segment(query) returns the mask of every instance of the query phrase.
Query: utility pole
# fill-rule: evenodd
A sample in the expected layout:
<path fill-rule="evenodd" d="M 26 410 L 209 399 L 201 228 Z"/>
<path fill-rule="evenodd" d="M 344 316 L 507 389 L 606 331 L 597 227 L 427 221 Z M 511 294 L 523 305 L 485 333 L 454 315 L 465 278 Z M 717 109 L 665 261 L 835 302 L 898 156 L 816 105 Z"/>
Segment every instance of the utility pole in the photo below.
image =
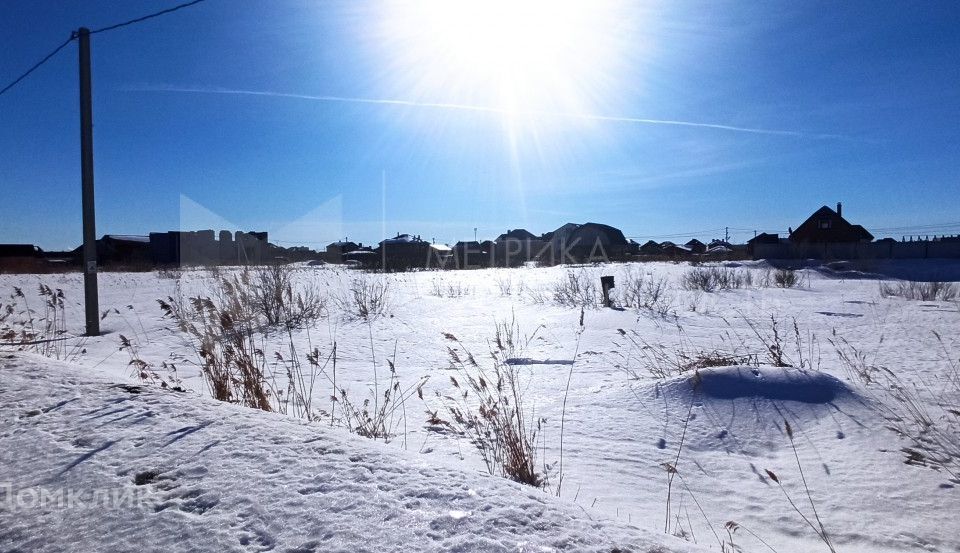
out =
<path fill-rule="evenodd" d="M 79 44 L 80 114 L 81 148 L 82 210 L 83 242 L 83 264 L 86 331 L 86 336 L 96 336 L 100 335 L 98 296 L 94 188 L 92 108 L 90 55 L 90 31 L 82 26 L 77 32 Z"/>

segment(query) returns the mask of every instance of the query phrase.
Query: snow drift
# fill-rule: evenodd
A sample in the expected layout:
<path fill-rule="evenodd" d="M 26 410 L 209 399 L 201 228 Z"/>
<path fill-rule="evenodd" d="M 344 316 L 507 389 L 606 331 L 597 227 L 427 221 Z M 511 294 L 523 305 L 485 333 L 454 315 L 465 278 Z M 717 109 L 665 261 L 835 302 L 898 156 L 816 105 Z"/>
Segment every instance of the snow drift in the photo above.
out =
<path fill-rule="evenodd" d="M 9 551 L 350 551 L 699 551 L 697 547 L 666 536 L 655 536 L 623 523 L 593 520 L 583 509 L 537 490 L 452 467 L 428 465 L 419 457 L 321 426 L 179 393 L 105 380 L 63 363 L 22 355 L 3 355 L 0 362 L 0 544 Z"/>
<path fill-rule="evenodd" d="M 646 393 L 664 404 L 674 413 L 690 413 L 684 447 L 696 450 L 716 449 L 758 455 L 789 445 L 783 428 L 785 419 L 802 432 L 819 425 L 831 425 L 837 437 L 842 440 L 847 425 L 862 425 L 862 417 L 876 417 L 862 408 L 865 400 L 843 382 L 824 372 L 786 367 L 729 366 L 700 369 L 652 386 Z M 682 423 L 675 421 L 671 433 L 675 434 Z"/>

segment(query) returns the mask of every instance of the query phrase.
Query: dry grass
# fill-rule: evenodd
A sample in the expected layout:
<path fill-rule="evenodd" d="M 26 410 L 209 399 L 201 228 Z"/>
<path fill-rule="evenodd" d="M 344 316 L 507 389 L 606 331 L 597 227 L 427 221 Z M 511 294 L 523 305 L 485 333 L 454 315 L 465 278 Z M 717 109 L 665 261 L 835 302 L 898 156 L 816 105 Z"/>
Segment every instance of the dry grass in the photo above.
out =
<path fill-rule="evenodd" d="M 598 287 L 591 274 L 584 270 L 574 270 L 570 269 L 552 288 L 552 299 L 554 303 L 561 306 L 583 308 L 595 308 L 599 306 L 600 302 Z"/>
<path fill-rule="evenodd" d="M 790 331 L 783 331 L 784 322 L 771 315 L 767 327 L 740 315 L 747 328 L 747 332 L 738 331 L 729 320 L 723 319 L 728 328 L 719 335 L 720 345 L 712 348 L 695 348 L 686 342 L 682 328 L 677 326 L 679 346 L 669 346 L 662 343 L 649 343 L 638 331 L 618 329 L 619 334 L 627 343 L 613 342 L 618 347 L 616 354 L 621 360 L 614 366 L 623 371 L 633 380 L 641 380 L 651 377 L 658 380 L 665 380 L 700 369 L 725 366 L 763 366 L 790 367 L 819 370 L 821 361 L 818 340 L 813 333 L 803 332 L 795 319 L 788 320 Z"/>
<path fill-rule="evenodd" d="M 388 284 L 385 279 L 367 275 L 360 275 L 351 278 L 346 290 L 342 291 L 335 299 L 342 312 L 346 315 L 366 320 L 375 318 L 385 313 L 389 302 Z"/>
<path fill-rule="evenodd" d="M 771 269 L 767 268 L 757 279 L 753 279 L 757 286 L 761 288 L 768 288 L 772 287 L 785 288 L 794 288 L 809 285 L 809 280 L 802 271 L 790 268 L 781 268 Z"/>
<path fill-rule="evenodd" d="M 325 373 L 336 350 L 334 345 L 329 355 L 324 356 L 318 348 L 311 347 L 305 357 L 308 362 L 305 366 L 301 360 L 291 332 L 287 332 L 286 352 L 274 351 L 274 361 L 266 379 L 274 404 L 274 411 L 310 421 L 318 420 L 326 414 L 314 407 L 314 393 L 320 375 Z M 278 374 L 284 378 L 278 379 Z"/>
<path fill-rule="evenodd" d="M 665 505 L 665 520 L 664 533 L 689 541 L 696 541 L 690 516 L 682 504 L 683 496 L 682 494 L 676 509 L 673 508 L 674 482 L 678 479 L 683 488 L 682 492 L 690 497 L 710 531 L 716 540 L 722 553 L 740 551 L 733 543 L 731 524 L 737 524 L 728 522 L 725 526 L 729 538 L 728 542 L 722 539 L 679 468 L 689 424 L 693 417 L 693 409 L 695 402 L 692 398 L 683 421 L 683 426 L 676 453 L 671 461 L 660 463 L 667 473 L 667 491 Z M 694 377 L 691 383 L 695 391 L 701 385 L 700 374 L 695 370 Z M 687 529 L 683 529 L 683 521 L 681 517 L 681 509 L 686 515 Z"/>
<path fill-rule="evenodd" d="M 945 472 L 955 479 L 960 479 L 960 371 L 951 353 L 938 332 L 932 332 L 940 347 L 942 360 L 933 379 L 922 379 L 918 374 L 909 379 L 902 377 L 900 371 L 878 364 L 875 355 L 869 355 L 843 338 L 831 340 L 842 363 L 852 378 L 862 383 L 882 416 L 886 419 L 889 428 L 910 443 L 902 448 L 906 464 L 926 467 Z"/>
<path fill-rule="evenodd" d="M 230 286 L 225 291 L 227 302 L 219 304 L 207 297 L 190 297 L 188 309 L 181 311 L 174 299 L 158 300 L 165 317 L 171 317 L 179 329 L 191 338 L 193 347 L 200 361 L 200 368 L 211 396 L 216 399 L 272 412 L 271 397 L 265 374 L 267 363 L 262 347 L 262 336 L 258 333 L 254 320 L 246 311 L 234 311 L 243 307 L 234 287 Z"/>
<path fill-rule="evenodd" d="M 664 380 L 703 368 L 723 366 L 755 366 L 761 364 L 759 354 L 749 352 L 736 348 L 732 351 L 693 349 L 689 349 L 683 345 L 677 348 L 672 348 L 662 344 L 650 344 L 636 330 L 627 331 L 620 329 L 620 335 L 627 340 L 629 347 L 620 349 L 619 355 L 623 361 L 615 366 L 626 372 L 631 379 L 641 380 L 647 377 L 652 377 L 658 380 Z"/>
<path fill-rule="evenodd" d="M 542 488 L 547 486 L 547 467 L 539 467 L 535 444 L 544 420 L 530 415 L 524 405 L 520 368 L 506 363 L 507 359 L 517 351 L 512 338 L 517 335 L 514 324 L 498 325 L 496 344 L 491 350 L 492 366 L 483 367 L 460 341 L 450 333 L 444 335 L 456 345 L 448 349 L 452 368 L 457 374 L 449 378 L 453 389 L 448 395 L 436 394 L 442 405 L 442 410 L 428 410 L 429 422 L 449 429 L 460 435 L 467 436 L 478 451 L 490 474 L 502 476 L 521 483 Z"/>
<path fill-rule="evenodd" d="M 541 287 L 529 287 L 524 290 L 524 295 L 529 302 L 539 305 L 549 304 L 551 300 L 551 296 L 547 291 L 547 290 Z"/>
<path fill-rule="evenodd" d="M 686 290 L 692 291 L 697 290 L 709 293 L 719 291 L 737 289 L 752 285 L 752 274 L 748 271 L 741 271 L 723 267 L 711 266 L 709 267 L 693 267 L 681 276 L 681 286 Z"/>
<path fill-rule="evenodd" d="M 178 374 L 176 365 L 171 361 L 163 361 L 158 369 L 141 357 L 138 344 L 123 334 L 120 334 L 120 351 L 126 351 L 129 357 L 128 368 L 132 370 L 132 375 L 143 382 L 159 386 L 165 389 L 171 389 L 175 391 L 184 391 L 181 380 Z"/>
<path fill-rule="evenodd" d="M 25 293 L 21 287 L 14 287 L 6 302 L 0 302 L 0 346 L 12 348 L 22 351 L 32 351 L 51 358 L 70 360 L 75 359 L 84 353 L 85 338 L 77 338 L 72 345 L 66 342 L 72 337 L 67 333 L 65 296 L 62 290 L 39 283 L 35 302 L 39 304 L 39 309 L 34 309 L 31 305 L 29 294 Z"/>
<path fill-rule="evenodd" d="M 818 536 L 828 548 L 831 553 L 837 553 L 825 528 L 817 509 L 805 477 L 802 466 L 794 439 L 792 428 L 788 421 L 784 419 L 784 429 L 789 439 L 796 461 L 803 488 L 811 509 L 813 520 L 801 510 L 784 486 L 779 476 L 771 470 L 767 469 L 765 471 L 770 480 L 777 484 L 779 488 L 793 509 L 799 514 L 802 519 Z"/>
<path fill-rule="evenodd" d="M 388 372 L 385 382 L 381 381 L 379 367 L 374 349 L 372 329 L 368 323 L 371 350 L 372 382 L 369 396 L 358 403 L 351 400 L 346 388 L 339 388 L 339 396 L 334 398 L 341 408 L 341 420 L 348 430 L 359 435 L 388 442 L 398 434 L 401 426 L 404 430 L 404 445 L 406 445 L 406 401 L 415 393 L 422 399 L 423 395 L 422 390 L 427 378 L 423 377 L 407 387 L 402 387 L 396 368 L 396 343 L 392 358 L 386 360 Z"/>
<path fill-rule="evenodd" d="M 187 335 L 200 361 L 199 366 L 210 394 L 216 399 L 266 411 L 273 411 L 314 422 L 329 417 L 330 424 L 339 423 L 351 432 L 365 437 L 390 441 L 400 425 L 406 425 L 405 401 L 422 387 L 425 378 L 404 389 L 401 386 L 393 360 L 387 360 L 386 382 L 381 382 L 377 358 L 373 353 L 373 337 L 371 329 L 370 342 L 373 373 L 371 394 L 360 401 L 354 400 L 345 387 L 337 384 L 337 345 L 334 341 L 325 353 L 311 344 L 306 355 L 301 359 L 292 328 L 285 326 L 282 341 L 269 359 L 266 353 L 271 326 L 260 324 L 262 320 L 242 296 L 234 280 L 226 280 L 219 300 L 203 297 L 191 297 L 185 302 L 173 297 L 158 301 L 165 317 L 172 319 L 179 330 Z M 122 336 L 122 347 L 131 353 L 131 363 L 146 380 L 151 378 L 152 368 L 140 358 L 135 345 Z M 315 398 L 321 382 L 329 383 L 331 407 L 329 413 L 317 407 Z"/>
<path fill-rule="evenodd" d="M 521 357 L 532 342 L 545 327 L 541 325 L 535 328 L 531 334 L 526 334 L 522 332 L 515 316 L 511 314 L 511 320 L 495 321 L 495 328 L 493 344 L 494 350 L 505 362 L 509 363 L 513 360 Z"/>
<path fill-rule="evenodd" d="M 210 273 L 213 284 L 206 294 L 197 297 L 207 297 L 223 312 L 229 314 L 235 325 L 243 324 L 258 327 L 275 327 L 287 329 L 307 328 L 326 315 L 326 299 L 319 292 L 311 281 L 298 279 L 298 274 L 292 266 L 279 264 L 266 266 L 246 267 L 237 272 L 214 271 Z M 183 312 L 183 298 L 170 297 L 167 301 L 174 301 Z"/>
<path fill-rule="evenodd" d="M 781 328 L 783 324 L 774 315 L 770 315 L 768 328 L 763 327 L 741 313 L 740 317 L 746 324 L 763 348 L 764 355 L 768 364 L 778 367 L 795 367 L 801 369 L 815 368 L 819 371 L 820 365 L 820 355 L 819 344 L 815 334 L 808 332 L 804 334 L 801 330 L 795 318 L 789 321 L 789 330 L 785 331 Z M 816 357 L 816 367 L 814 367 L 814 357 Z"/>
<path fill-rule="evenodd" d="M 931 282 L 901 281 L 883 282 L 879 283 L 880 294 L 882 298 L 899 297 L 910 300 L 929 301 L 951 301 L 957 298 L 958 290 L 956 283 L 935 281 Z"/>
<path fill-rule="evenodd" d="M 281 326 L 287 328 L 305 328 L 323 317 L 325 313 L 325 299 L 310 282 L 301 282 L 296 279 L 295 269 L 291 265 L 275 264 L 255 267 L 249 277 L 246 270 L 240 275 L 247 286 L 242 291 L 249 290 L 253 309 L 266 319 L 266 324 L 270 326 Z"/>
<path fill-rule="evenodd" d="M 436 278 L 432 280 L 432 295 L 442 298 L 457 298 L 465 296 L 470 293 L 470 289 L 458 281 L 447 282 L 441 278 Z"/>
<path fill-rule="evenodd" d="M 669 287 L 669 280 L 665 277 L 655 277 L 652 273 L 646 275 L 641 272 L 634 272 L 632 268 L 624 275 L 623 291 L 621 295 L 623 306 L 648 312 L 662 318 L 667 317 L 673 309 L 673 300 L 668 297 Z"/>
<path fill-rule="evenodd" d="M 213 274 L 215 285 L 208 296 L 200 295 L 184 299 L 179 292 L 158 302 L 163 312 L 188 339 L 199 360 L 199 366 L 209 392 L 216 399 L 266 411 L 273 411 L 310 421 L 329 417 L 330 424 L 340 424 L 357 435 L 390 441 L 401 425 L 406 426 L 405 402 L 413 394 L 418 392 L 425 378 L 406 388 L 401 388 L 394 360 L 386 360 L 388 370 L 382 372 L 373 349 L 373 335 L 369 325 L 373 377 L 369 396 L 357 401 L 337 380 L 337 345 L 335 340 L 325 352 L 310 343 L 306 355 L 301 358 L 294 329 L 305 328 L 325 313 L 319 294 L 297 285 L 294 274 L 287 266 L 270 266 L 243 271 L 235 275 Z M 384 312 L 386 301 L 386 282 L 357 276 L 337 302 L 344 310 L 368 320 Z M 134 343 L 122 336 L 122 348 L 130 352 L 132 364 L 146 380 L 153 376 L 152 367 L 141 359 Z M 317 407 L 315 397 L 321 382 L 330 386 L 330 411 Z M 271 344 L 274 348 L 272 355 L 265 354 Z M 380 371 L 387 381 L 381 381 Z"/>
<path fill-rule="evenodd" d="M 522 279 L 517 283 L 515 283 L 513 277 L 508 274 L 499 274 L 494 280 L 501 296 L 510 296 L 516 293 L 523 294 L 525 287 Z"/>
<path fill-rule="evenodd" d="M 305 379 L 293 343 L 291 329 L 307 326 L 321 317 L 324 311 L 324 301 L 310 286 L 296 291 L 292 269 L 287 266 L 278 265 L 242 270 L 239 274 L 227 275 L 216 273 L 210 296 L 194 296 L 185 301 L 179 293 L 158 302 L 165 316 L 173 320 L 179 330 L 187 335 L 199 359 L 204 380 L 212 396 L 217 399 L 267 411 L 289 412 L 291 400 L 297 405 L 293 409 L 305 418 L 312 419 L 312 411 L 304 403 L 312 394 L 312 384 L 316 378 Z M 288 377 L 285 397 L 282 392 L 285 388 L 276 386 L 275 370 L 277 365 L 271 366 L 265 353 L 267 333 L 277 326 L 286 330 L 289 341 L 287 354 L 275 353 L 275 362 L 281 364 Z M 310 389 L 301 387 L 310 382 Z"/>
<path fill-rule="evenodd" d="M 773 281 L 777 288 L 792 288 L 801 284 L 801 276 L 793 269 L 782 268 L 774 270 Z"/>

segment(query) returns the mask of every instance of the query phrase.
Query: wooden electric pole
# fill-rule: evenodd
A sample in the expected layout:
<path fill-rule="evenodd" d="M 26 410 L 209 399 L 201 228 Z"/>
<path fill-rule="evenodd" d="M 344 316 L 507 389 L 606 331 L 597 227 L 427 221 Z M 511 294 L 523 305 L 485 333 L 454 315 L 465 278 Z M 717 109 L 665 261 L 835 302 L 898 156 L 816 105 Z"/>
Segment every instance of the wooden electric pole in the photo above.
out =
<path fill-rule="evenodd" d="M 81 151 L 82 207 L 84 288 L 86 336 L 96 336 L 100 335 L 98 296 L 94 187 L 92 108 L 90 55 L 90 31 L 82 26 L 77 33 L 79 48 L 80 111 Z"/>

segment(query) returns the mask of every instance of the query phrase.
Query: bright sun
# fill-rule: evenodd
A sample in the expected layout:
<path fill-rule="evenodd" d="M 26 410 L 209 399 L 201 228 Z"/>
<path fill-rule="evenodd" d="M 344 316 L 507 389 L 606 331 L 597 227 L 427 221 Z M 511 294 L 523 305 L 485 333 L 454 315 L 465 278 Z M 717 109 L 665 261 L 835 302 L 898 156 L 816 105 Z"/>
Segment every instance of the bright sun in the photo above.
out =
<path fill-rule="evenodd" d="M 488 0 L 414 0 L 397 3 L 384 21 L 393 69 L 404 82 L 404 87 L 420 96 L 485 106 L 510 114 L 555 111 L 580 113 L 591 109 L 593 103 L 609 92 L 616 75 L 615 64 L 617 57 L 616 30 L 621 21 L 618 6 L 606 1 Z"/>

